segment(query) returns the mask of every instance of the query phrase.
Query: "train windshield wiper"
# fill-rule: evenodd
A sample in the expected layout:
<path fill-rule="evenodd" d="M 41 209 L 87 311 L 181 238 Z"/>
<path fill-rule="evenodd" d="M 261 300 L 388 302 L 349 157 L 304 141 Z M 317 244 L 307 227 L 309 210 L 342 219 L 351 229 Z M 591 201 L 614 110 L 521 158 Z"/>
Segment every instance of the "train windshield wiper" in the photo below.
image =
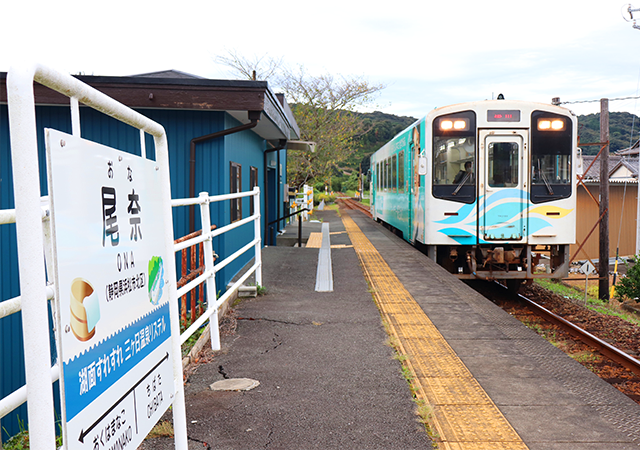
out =
<path fill-rule="evenodd" d="M 554 194 L 553 190 L 550 185 L 544 173 L 541 169 L 541 166 L 540 159 L 538 159 L 538 169 L 541 176 L 550 195 L 552 195 Z"/>
<path fill-rule="evenodd" d="M 468 171 L 458 184 L 457 187 L 452 194 L 453 195 L 457 195 L 457 194 L 461 188 L 469 178 L 470 177 L 470 173 Z"/>

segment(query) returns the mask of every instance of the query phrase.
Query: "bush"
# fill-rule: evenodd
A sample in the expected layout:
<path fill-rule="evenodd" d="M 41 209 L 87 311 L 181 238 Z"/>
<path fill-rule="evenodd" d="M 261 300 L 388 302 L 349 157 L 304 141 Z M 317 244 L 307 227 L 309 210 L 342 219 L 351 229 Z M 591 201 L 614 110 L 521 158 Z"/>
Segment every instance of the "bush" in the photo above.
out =
<path fill-rule="evenodd" d="M 357 190 L 359 186 L 358 177 L 358 173 L 354 171 L 347 179 L 347 180 L 342 183 L 342 188 L 346 191 L 355 191 Z"/>
<path fill-rule="evenodd" d="M 314 191 L 320 193 L 324 193 L 325 191 L 325 183 L 323 182 L 318 182 L 313 185 Z"/>
<path fill-rule="evenodd" d="M 633 264 L 631 267 L 625 260 L 625 265 L 627 269 L 626 277 L 621 277 L 615 288 L 616 296 L 621 302 L 625 297 L 631 299 L 636 299 L 640 298 L 640 254 L 633 257 Z"/>
<path fill-rule="evenodd" d="M 323 199 L 325 203 L 325 204 L 334 203 L 336 198 L 335 195 L 334 195 L 322 193 L 318 194 L 314 194 L 314 205 L 318 206 Z"/>

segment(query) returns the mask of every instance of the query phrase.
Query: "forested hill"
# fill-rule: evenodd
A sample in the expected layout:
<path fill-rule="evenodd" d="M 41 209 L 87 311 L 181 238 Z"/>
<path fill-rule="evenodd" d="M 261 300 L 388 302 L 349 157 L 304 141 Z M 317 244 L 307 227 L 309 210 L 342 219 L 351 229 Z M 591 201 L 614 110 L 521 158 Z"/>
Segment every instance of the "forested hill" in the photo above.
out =
<path fill-rule="evenodd" d="M 358 113 L 365 126 L 366 132 L 361 136 L 357 138 L 359 143 L 358 150 L 346 163 L 347 167 L 356 168 L 362 163 L 362 168 L 365 173 L 369 166 L 369 156 L 393 138 L 397 134 L 404 129 L 408 127 L 418 119 L 406 116 L 398 116 L 377 111 L 372 113 Z"/>
<path fill-rule="evenodd" d="M 356 170 L 360 163 L 365 173 L 369 166 L 369 156 L 393 138 L 398 133 L 409 126 L 418 119 L 412 117 L 400 116 L 378 112 L 358 114 L 366 126 L 367 132 L 358 138 L 359 144 L 358 150 L 344 165 Z M 640 138 L 640 118 L 630 113 L 624 112 L 611 112 L 609 117 L 610 137 L 610 152 L 614 152 L 628 147 Z M 578 116 L 578 131 L 580 142 L 587 143 L 600 142 L 600 113 Z M 587 146 L 582 148 L 585 155 L 596 154 L 600 150 L 600 146 Z M 632 128 L 635 140 L 631 138 Z"/>
<path fill-rule="evenodd" d="M 627 148 L 635 142 L 639 138 L 640 124 L 640 118 L 633 114 L 625 112 L 609 112 L 610 153 Z M 600 142 L 600 113 L 578 116 L 578 134 L 582 143 L 593 143 Z M 600 150 L 599 146 L 582 147 L 583 154 L 594 155 Z M 631 137 L 632 129 L 634 138 Z"/>

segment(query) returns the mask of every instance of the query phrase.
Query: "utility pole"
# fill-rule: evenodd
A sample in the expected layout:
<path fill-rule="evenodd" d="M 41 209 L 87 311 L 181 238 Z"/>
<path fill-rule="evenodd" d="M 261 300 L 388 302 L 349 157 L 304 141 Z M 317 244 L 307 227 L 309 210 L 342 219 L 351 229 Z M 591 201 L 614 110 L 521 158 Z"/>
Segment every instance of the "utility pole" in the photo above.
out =
<path fill-rule="evenodd" d="M 609 300 L 609 193 L 609 99 L 601 99 L 600 126 L 600 141 L 604 147 L 600 157 L 600 184 L 599 188 L 600 196 L 600 215 L 602 219 L 599 226 L 599 298 L 603 300 Z"/>

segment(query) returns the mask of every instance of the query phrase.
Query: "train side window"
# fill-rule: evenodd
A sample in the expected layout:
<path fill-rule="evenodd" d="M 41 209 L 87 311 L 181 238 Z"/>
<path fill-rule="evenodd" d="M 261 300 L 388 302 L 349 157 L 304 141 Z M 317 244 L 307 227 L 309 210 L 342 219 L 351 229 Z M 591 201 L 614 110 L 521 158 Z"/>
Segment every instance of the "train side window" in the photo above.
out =
<path fill-rule="evenodd" d="M 394 192 L 396 191 L 397 187 L 397 155 L 393 155 L 391 159 L 391 187 Z"/>
<path fill-rule="evenodd" d="M 388 191 L 389 190 L 391 186 L 391 176 L 390 158 L 386 158 L 388 159 L 385 159 L 385 187 Z"/>
<path fill-rule="evenodd" d="M 404 192 L 404 186 L 405 182 L 404 177 L 404 150 L 401 150 L 398 155 L 398 192 Z"/>
<path fill-rule="evenodd" d="M 571 159 L 573 147 L 572 124 L 570 117 L 542 111 L 534 111 L 532 115 L 531 140 L 531 187 L 530 196 L 532 203 L 541 203 L 570 197 L 572 192 L 571 177 Z"/>

